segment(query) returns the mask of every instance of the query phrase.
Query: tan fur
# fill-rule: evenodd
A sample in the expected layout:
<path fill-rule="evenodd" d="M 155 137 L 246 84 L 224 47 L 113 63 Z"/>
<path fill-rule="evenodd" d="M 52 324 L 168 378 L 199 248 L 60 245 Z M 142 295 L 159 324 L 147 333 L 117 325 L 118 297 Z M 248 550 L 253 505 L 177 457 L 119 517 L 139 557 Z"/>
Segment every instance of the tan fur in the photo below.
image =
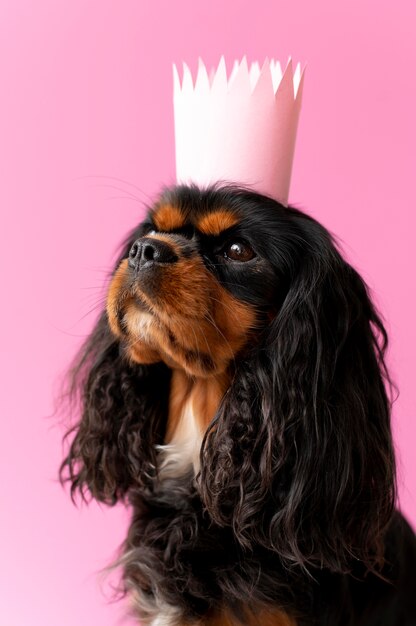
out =
<path fill-rule="evenodd" d="M 154 618 L 151 622 L 144 622 L 153 626 L 297 626 L 297 620 L 279 609 L 271 609 L 254 612 L 251 608 L 247 607 L 245 612 L 246 618 L 244 622 L 238 621 L 226 610 L 216 612 L 197 621 L 184 621 L 178 617 L 173 607 L 166 607 L 165 612 L 162 610 L 158 617 Z"/>
<path fill-rule="evenodd" d="M 179 207 L 174 206 L 170 205 L 160 205 L 154 212 L 152 216 L 154 222 L 159 231 L 168 231 L 173 230 L 179 228 L 185 224 L 185 218 Z"/>
<path fill-rule="evenodd" d="M 111 330 L 117 337 L 121 337 L 121 331 L 117 317 L 119 312 L 122 307 L 127 305 L 129 298 L 131 301 L 132 297 L 125 289 L 124 286 L 128 264 L 128 260 L 124 259 L 117 269 L 111 281 L 107 297 L 107 311 L 108 319 Z"/>
<path fill-rule="evenodd" d="M 255 614 L 251 609 L 247 608 L 247 618 L 243 626 L 296 626 L 296 621 L 285 613 L 277 609 L 273 610 L 263 610 Z M 198 626 L 241 626 L 241 623 L 236 621 L 230 614 L 224 611 L 225 612 L 218 613 L 198 623 Z M 185 623 L 181 623 L 177 626 L 185 626 Z"/>
<path fill-rule="evenodd" d="M 212 420 L 218 408 L 220 402 L 230 382 L 230 376 L 225 372 L 219 375 L 203 378 L 191 378 L 186 373 L 181 370 L 173 370 L 170 397 L 168 426 L 166 436 L 166 442 L 171 442 L 181 425 L 181 420 L 187 405 L 190 404 L 195 418 L 198 430 L 202 437 L 206 429 Z"/>
<path fill-rule="evenodd" d="M 239 218 L 229 211 L 223 210 L 217 210 L 205 215 L 198 221 L 197 226 L 202 233 L 209 235 L 218 235 L 225 230 L 235 225 L 239 222 Z"/>

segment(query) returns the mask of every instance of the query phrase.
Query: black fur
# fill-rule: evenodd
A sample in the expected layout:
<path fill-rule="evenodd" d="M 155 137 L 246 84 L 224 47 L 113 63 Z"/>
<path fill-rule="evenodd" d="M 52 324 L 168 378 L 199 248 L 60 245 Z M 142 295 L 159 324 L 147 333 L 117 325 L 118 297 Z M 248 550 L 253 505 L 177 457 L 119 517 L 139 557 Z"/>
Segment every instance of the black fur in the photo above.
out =
<path fill-rule="evenodd" d="M 193 230 L 177 235 L 194 239 L 208 269 L 238 298 L 256 308 L 264 327 L 255 345 L 248 346 L 237 359 L 232 383 L 203 441 L 200 475 L 159 481 L 156 446 L 164 441 L 170 372 L 163 363 L 147 366 L 131 365 L 123 355 L 123 346 L 110 332 L 105 312 L 79 355 L 71 375 L 71 394 L 79 394 L 82 416 L 60 475 L 71 482 L 72 492 L 88 490 L 94 498 L 112 504 L 122 498 L 132 506 L 132 521 L 121 559 L 126 590 L 138 590 L 150 605 L 158 598 L 181 609 L 185 618 L 201 617 L 225 604 L 244 625 L 244 606 L 282 606 L 305 626 L 414 626 L 416 622 L 416 542 L 413 532 L 395 508 L 395 464 L 390 421 L 392 383 L 384 361 L 388 340 L 384 325 L 372 302 L 368 287 L 356 271 L 343 259 L 333 236 L 319 223 L 302 212 L 245 189 L 226 187 L 203 190 L 181 186 L 165 192 L 161 200 L 178 205 L 191 216 L 225 206 L 240 212 L 240 224 L 227 232 L 227 239 L 241 237 L 250 243 L 257 255 L 256 263 L 224 264 L 219 256 L 226 239 L 205 237 Z M 151 223 L 151 212 L 144 225 L 130 235 L 120 258 L 126 258 L 134 241 Z M 274 311 L 272 322 L 266 313 Z"/>

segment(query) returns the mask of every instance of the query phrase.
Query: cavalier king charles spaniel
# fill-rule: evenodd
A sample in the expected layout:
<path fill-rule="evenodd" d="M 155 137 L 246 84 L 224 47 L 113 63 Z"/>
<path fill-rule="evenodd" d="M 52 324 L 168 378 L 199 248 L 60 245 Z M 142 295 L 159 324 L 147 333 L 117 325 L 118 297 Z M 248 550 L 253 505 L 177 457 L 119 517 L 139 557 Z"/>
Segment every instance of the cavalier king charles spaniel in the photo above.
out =
<path fill-rule="evenodd" d="M 70 430 L 72 442 L 61 468 L 61 478 L 70 482 L 72 496 L 79 492 L 111 505 L 121 500 L 132 508 L 131 523 L 117 563 L 122 567 L 123 592 L 128 593 L 139 623 L 157 626 L 416 626 L 416 541 L 412 529 L 396 509 L 395 464 L 390 422 L 392 382 L 384 360 L 388 336 L 363 279 L 343 258 L 332 235 L 309 215 L 239 186 L 215 186 L 203 191 L 195 186 L 180 186 L 165 190 L 142 223 L 129 235 L 110 281 L 106 307 L 74 363 L 70 377 L 71 394 L 81 404 L 81 421 Z"/>

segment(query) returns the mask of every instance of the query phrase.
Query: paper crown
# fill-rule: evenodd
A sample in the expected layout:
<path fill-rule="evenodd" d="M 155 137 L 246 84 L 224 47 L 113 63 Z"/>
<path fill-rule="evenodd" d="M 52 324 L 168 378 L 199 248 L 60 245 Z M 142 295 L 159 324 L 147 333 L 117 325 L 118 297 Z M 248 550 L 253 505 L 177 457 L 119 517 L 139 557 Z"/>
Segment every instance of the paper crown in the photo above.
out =
<path fill-rule="evenodd" d="M 279 61 L 266 60 L 261 69 L 257 61 L 248 67 L 246 58 L 236 62 L 228 78 L 225 61 L 222 56 L 217 69 L 208 74 L 205 64 L 200 60 L 195 84 L 188 66 L 184 63 L 182 84 L 177 69 L 174 64 L 174 111 L 177 183 L 184 184 L 194 183 L 202 187 L 218 182 L 230 182 L 250 186 L 253 190 L 269 196 L 287 205 L 298 122 L 301 105 L 304 72 L 298 64 L 294 72 L 290 58 L 283 73 Z"/>

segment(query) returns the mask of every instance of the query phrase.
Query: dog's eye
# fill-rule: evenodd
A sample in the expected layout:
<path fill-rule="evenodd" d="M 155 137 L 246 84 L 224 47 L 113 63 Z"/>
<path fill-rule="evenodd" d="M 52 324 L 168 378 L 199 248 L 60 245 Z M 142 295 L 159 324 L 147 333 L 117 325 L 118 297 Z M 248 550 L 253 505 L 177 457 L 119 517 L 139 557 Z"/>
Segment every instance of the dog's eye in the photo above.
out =
<path fill-rule="evenodd" d="M 253 250 L 250 245 L 246 242 L 238 240 L 228 243 L 224 250 L 224 257 L 231 260 L 236 261 L 244 262 L 248 261 L 252 259 L 256 256 Z"/>

